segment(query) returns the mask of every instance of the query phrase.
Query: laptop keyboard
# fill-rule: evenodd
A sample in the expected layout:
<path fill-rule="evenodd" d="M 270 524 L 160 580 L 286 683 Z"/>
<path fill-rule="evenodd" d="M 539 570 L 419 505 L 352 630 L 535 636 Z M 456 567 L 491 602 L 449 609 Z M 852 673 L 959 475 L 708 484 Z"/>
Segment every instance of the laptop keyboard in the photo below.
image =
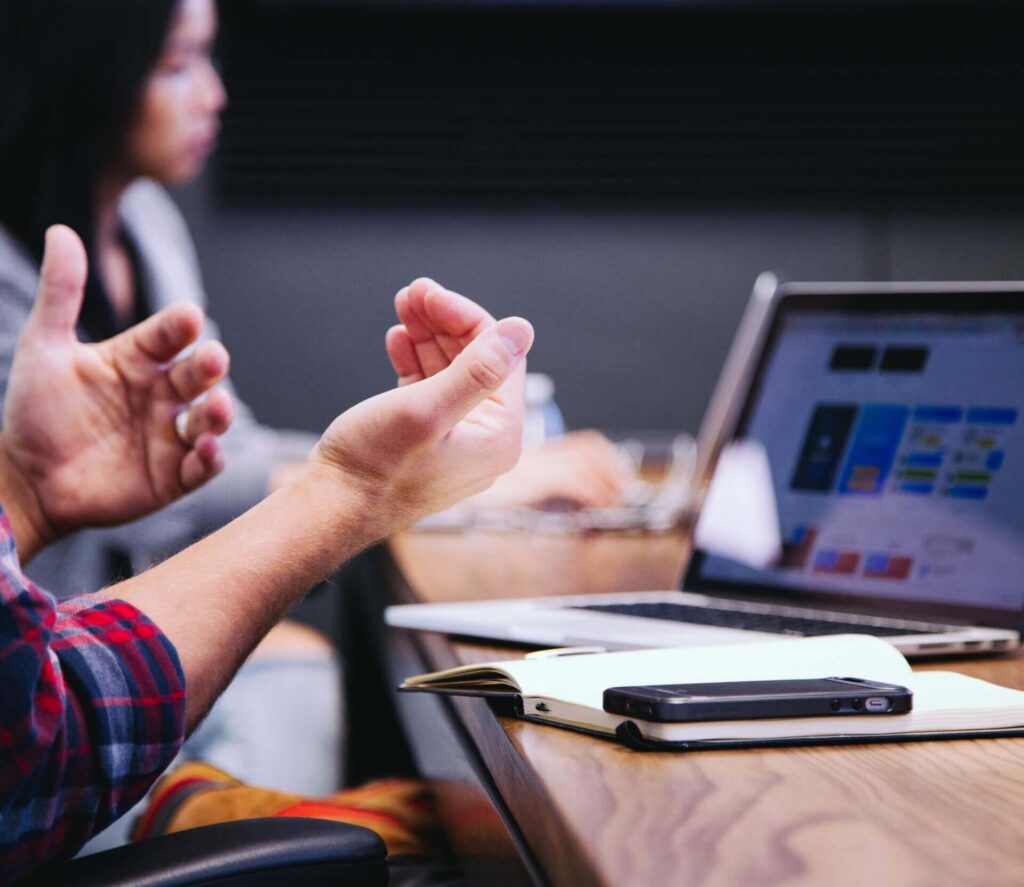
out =
<path fill-rule="evenodd" d="M 929 634 L 952 630 L 950 626 L 878 621 L 845 621 L 795 616 L 782 614 L 725 609 L 669 603 L 635 603 L 581 606 L 576 609 L 713 626 L 804 636 L 850 633 L 858 633 L 879 636 L 892 636 L 912 634 Z"/>

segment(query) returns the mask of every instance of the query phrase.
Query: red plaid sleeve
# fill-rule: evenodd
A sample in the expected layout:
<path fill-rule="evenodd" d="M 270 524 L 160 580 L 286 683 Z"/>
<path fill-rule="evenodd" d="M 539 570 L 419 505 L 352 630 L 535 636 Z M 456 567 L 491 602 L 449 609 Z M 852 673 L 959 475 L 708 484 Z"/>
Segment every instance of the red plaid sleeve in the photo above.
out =
<path fill-rule="evenodd" d="M 136 803 L 176 754 L 183 740 L 185 704 L 184 677 L 174 647 L 156 626 L 130 604 L 98 595 L 81 596 L 57 603 L 52 596 L 34 586 L 21 572 L 8 518 L 0 508 L 0 882 L 16 879 L 52 859 L 71 857 L 85 841 Z"/>

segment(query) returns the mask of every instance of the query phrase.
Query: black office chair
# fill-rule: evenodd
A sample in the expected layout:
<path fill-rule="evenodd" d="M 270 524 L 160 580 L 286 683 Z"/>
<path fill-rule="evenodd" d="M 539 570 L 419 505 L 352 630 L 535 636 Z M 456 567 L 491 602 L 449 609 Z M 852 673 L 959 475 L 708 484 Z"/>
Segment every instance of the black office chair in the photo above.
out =
<path fill-rule="evenodd" d="M 385 844 L 377 834 L 363 827 L 326 820 L 295 818 L 265 818 L 217 824 L 162 836 L 44 868 L 28 884 L 67 887 L 195 887 L 206 884 L 221 887 L 320 887 L 375 887 L 388 884 Z"/>

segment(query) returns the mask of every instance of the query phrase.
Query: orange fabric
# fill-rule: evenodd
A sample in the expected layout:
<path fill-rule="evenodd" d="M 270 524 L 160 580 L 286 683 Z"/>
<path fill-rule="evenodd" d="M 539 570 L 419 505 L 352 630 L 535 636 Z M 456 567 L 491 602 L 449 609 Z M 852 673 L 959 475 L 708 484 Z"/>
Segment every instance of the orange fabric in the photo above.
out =
<path fill-rule="evenodd" d="M 206 764 L 191 762 L 182 765 L 159 781 L 151 794 L 149 804 L 136 823 L 131 837 L 136 840 L 222 822 L 261 817 L 292 816 L 331 819 L 370 828 L 382 837 L 390 855 L 429 855 L 436 844 L 438 829 L 427 787 L 422 781 L 402 779 L 383 780 L 338 792 L 328 797 L 313 799 L 247 785 L 226 773 Z"/>

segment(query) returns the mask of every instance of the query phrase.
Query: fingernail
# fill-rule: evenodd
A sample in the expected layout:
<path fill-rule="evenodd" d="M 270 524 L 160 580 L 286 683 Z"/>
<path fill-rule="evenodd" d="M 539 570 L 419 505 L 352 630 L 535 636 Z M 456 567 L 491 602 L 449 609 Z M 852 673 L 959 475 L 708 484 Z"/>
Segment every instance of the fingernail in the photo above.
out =
<path fill-rule="evenodd" d="M 504 348 L 514 357 L 521 357 L 530 347 L 533 340 L 533 330 L 531 325 L 522 318 L 506 318 L 498 323 L 497 328 L 499 340 Z"/>

